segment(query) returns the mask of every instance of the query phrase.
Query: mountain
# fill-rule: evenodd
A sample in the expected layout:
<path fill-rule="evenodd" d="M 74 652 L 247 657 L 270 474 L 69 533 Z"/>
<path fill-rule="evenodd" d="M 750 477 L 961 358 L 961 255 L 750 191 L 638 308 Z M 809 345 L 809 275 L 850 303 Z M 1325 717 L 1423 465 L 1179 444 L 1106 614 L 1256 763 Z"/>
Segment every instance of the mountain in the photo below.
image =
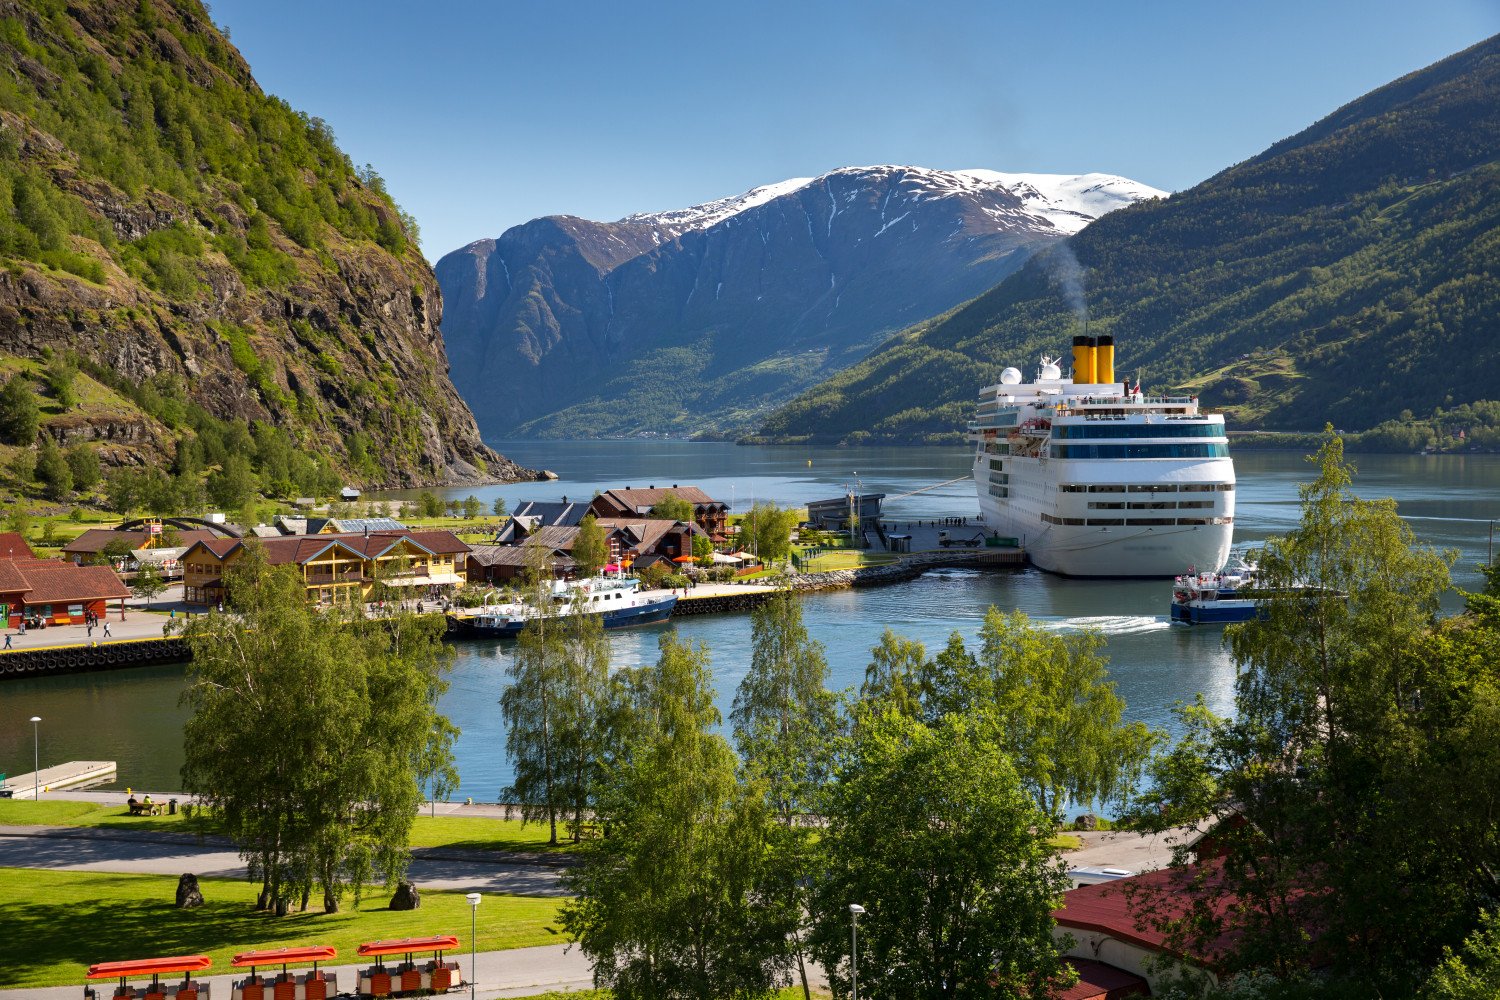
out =
<path fill-rule="evenodd" d="M 265 482 L 296 488 L 307 476 L 283 476 L 287 452 L 303 470 L 322 460 L 324 478 L 351 477 L 373 487 L 531 476 L 482 444 L 474 420 L 450 382 L 441 334 L 442 294 L 414 239 L 414 225 L 393 203 L 373 169 L 356 170 L 326 125 L 261 92 L 244 60 L 195 0 L 0 0 L 0 369 L 42 389 L 50 365 L 77 368 L 76 386 L 43 397 L 43 436 L 95 449 L 105 464 L 160 468 L 187 443 L 215 440 L 209 456 L 225 454 L 223 440 L 264 442 L 246 452 Z M 12 465 L 15 441 L 2 456 Z"/>
<path fill-rule="evenodd" d="M 684 210 L 635 215 L 607 224 L 562 215 L 537 219 L 443 256 L 435 269 L 449 307 L 443 329 L 458 386 L 487 434 L 577 437 L 639 433 L 702 434 L 745 429 L 773 404 L 860 359 L 893 331 L 942 312 L 991 287 L 1037 250 L 1075 232 L 1105 212 L 1163 193 L 1123 178 L 1099 174 L 1064 176 L 880 166 L 837 170 L 816 178 L 796 178 Z"/>
<path fill-rule="evenodd" d="M 839 442 L 958 441 L 979 387 L 996 382 L 1005 365 L 1032 367 L 1042 353 L 1062 355 L 1079 325 L 1065 295 L 1071 261 L 1081 264 L 1091 332 L 1114 335 L 1118 372 L 1142 375 L 1148 386 L 1185 388 L 1228 414 L 1232 428 L 1319 429 L 1328 421 L 1352 432 L 1446 407 L 1470 414 L 1500 410 L 1464 406 L 1500 397 L 1500 40 L 1498 36 L 1375 91 L 1188 191 L 1112 213 L 1026 265 L 987 293 L 934 323 L 905 331 L 858 364 L 807 392 L 766 419 L 758 440 Z"/>

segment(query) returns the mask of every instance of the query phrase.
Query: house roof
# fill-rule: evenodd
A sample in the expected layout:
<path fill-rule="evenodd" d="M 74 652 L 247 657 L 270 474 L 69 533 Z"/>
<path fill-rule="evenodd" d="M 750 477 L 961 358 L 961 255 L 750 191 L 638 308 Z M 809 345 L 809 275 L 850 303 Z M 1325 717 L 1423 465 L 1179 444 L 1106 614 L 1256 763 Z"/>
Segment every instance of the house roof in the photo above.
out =
<path fill-rule="evenodd" d="M 1234 931 L 1227 931 L 1210 944 L 1203 955 L 1184 955 L 1170 946 L 1165 935 L 1152 921 L 1137 917 L 1130 905 L 1130 893 L 1143 891 L 1151 899 L 1154 919 L 1181 917 L 1188 913 L 1194 902 L 1206 895 L 1209 904 L 1216 913 L 1224 915 L 1239 904 L 1236 896 L 1224 888 L 1215 863 L 1207 872 L 1197 865 L 1178 868 L 1170 867 L 1115 881 L 1082 886 L 1065 893 L 1063 905 L 1051 913 L 1058 925 L 1074 931 L 1098 933 L 1152 951 L 1203 962 L 1211 966 L 1228 952 L 1236 935 Z"/>
<path fill-rule="evenodd" d="M 539 524 L 551 526 L 576 526 L 588 512 L 590 504 L 565 500 L 561 501 L 524 501 L 512 513 L 512 517 L 521 517 L 536 518 Z"/>
<path fill-rule="evenodd" d="M 27 604 L 54 604 L 106 599 L 117 599 L 129 597 L 131 592 L 109 566 L 79 566 L 66 563 L 57 563 L 49 566 L 33 565 L 20 569 L 30 586 L 30 590 L 25 599 Z"/>
<path fill-rule="evenodd" d="M 16 560 L 0 560 L 0 594 L 21 595 L 21 602 L 27 604 L 54 604 L 129 597 L 130 591 L 109 566 L 79 566 L 69 562 L 52 560 L 20 559 Z"/>
<path fill-rule="evenodd" d="M 511 545 L 477 545 L 471 547 L 468 557 L 480 565 L 487 567 L 501 566 L 518 567 L 525 567 L 525 550 L 523 546 Z M 551 563 L 554 568 L 576 568 L 577 562 L 569 555 L 553 553 Z"/>
<path fill-rule="evenodd" d="M 22 535 L 16 532 L 0 532 L 0 558 L 34 558 L 34 553 Z"/>
<path fill-rule="evenodd" d="M 704 508 L 728 510 L 727 505 L 714 499 L 697 486 L 677 486 L 658 488 L 654 486 L 646 489 L 628 488 L 607 490 L 592 502 L 596 509 L 609 508 L 623 513 L 644 514 L 669 495 L 673 495 L 693 505 L 699 514 Z"/>
<path fill-rule="evenodd" d="M 119 530 L 108 528 L 90 528 L 61 548 L 63 552 L 73 555 L 98 555 L 113 541 L 124 540 L 132 550 L 148 547 L 152 539 L 161 537 L 143 529 Z M 200 540 L 221 539 L 222 535 L 207 529 L 174 529 L 180 545 L 189 546 Z"/>
<path fill-rule="evenodd" d="M 1072 965 L 1079 975 L 1077 983 L 1057 994 L 1054 1000 L 1121 1000 L 1134 996 L 1149 997 L 1151 993 L 1148 982 L 1142 977 L 1106 963 L 1090 959 L 1065 957 L 1064 961 Z"/>
<path fill-rule="evenodd" d="M 600 517 L 596 522 L 608 531 L 619 531 L 631 547 L 638 550 L 655 548 L 667 534 L 674 532 L 685 532 L 691 535 L 699 535 L 706 534 L 696 524 L 658 519 Z"/>
<path fill-rule="evenodd" d="M 470 547 L 448 531 L 415 531 L 403 530 L 395 531 L 283 536 L 258 540 L 270 565 L 302 564 L 325 552 L 331 547 L 337 546 L 360 558 L 378 558 L 403 542 L 429 554 L 465 553 Z M 227 557 L 242 542 L 238 539 L 214 539 L 196 543 L 222 560 Z"/>

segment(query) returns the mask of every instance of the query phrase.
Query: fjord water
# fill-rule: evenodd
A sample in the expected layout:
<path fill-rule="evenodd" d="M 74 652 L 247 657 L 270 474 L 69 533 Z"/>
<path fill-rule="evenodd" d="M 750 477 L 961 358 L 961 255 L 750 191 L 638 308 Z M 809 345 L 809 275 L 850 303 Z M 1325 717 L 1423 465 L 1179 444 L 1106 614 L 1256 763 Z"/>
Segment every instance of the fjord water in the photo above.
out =
<path fill-rule="evenodd" d="M 804 618 L 813 636 L 825 644 L 834 687 L 858 686 L 871 648 L 887 626 L 936 650 L 955 629 L 972 641 L 988 607 L 1022 610 L 1051 629 L 1097 628 L 1105 637 L 1112 676 L 1128 704 L 1127 715 L 1157 726 L 1171 726 L 1171 704 L 1202 691 L 1212 709 L 1231 709 L 1234 669 L 1216 628 L 1182 628 L 1167 624 L 1168 587 L 1163 581 L 1061 579 L 1031 570 L 1000 572 L 938 570 L 905 585 L 805 595 Z M 671 441 L 495 442 L 503 453 L 524 465 L 555 470 L 559 481 L 443 491 L 448 496 L 504 497 L 511 506 L 524 499 L 588 498 L 609 486 L 695 484 L 744 510 L 754 498 L 794 504 L 840 495 L 857 477 L 864 492 L 886 492 L 888 517 L 913 520 L 976 514 L 967 451 L 956 447 L 853 449 L 762 447 Z M 0 683 L 0 770 L 16 773 L 31 769 L 31 715 L 40 715 L 42 763 L 87 759 L 117 759 L 120 784 L 169 792 L 180 785 L 183 667 L 159 667 Z M 1500 518 L 1500 456 L 1359 456 L 1356 489 L 1362 496 L 1393 496 L 1423 542 L 1460 551 L 1453 575 L 1457 587 L 1476 589 L 1488 542 L 1489 518 Z M 440 706 L 464 731 L 457 744 L 461 796 L 494 801 L 510 777 L 498 707 L 510 645 L 484 640 L 459 643 L 451 687 Z M 1301 454 L 1280 452 L 1239 452 L 1236 542 L 1253 541 L 1290 529 L 1298 517 L 1297 486 L 1313 473 Z M 660 633 L 671 628 L 710 647 L 721 710 L 726 714 L 750 654 L 749 615 L 696 616 L 610 636 L 615 666 L 651 662 Z M 897 500 L 898 495 L 956 479 L 963 480 Z M 1457 593 L 1443 602 L 1450 613 L 1463 605 Z"/>

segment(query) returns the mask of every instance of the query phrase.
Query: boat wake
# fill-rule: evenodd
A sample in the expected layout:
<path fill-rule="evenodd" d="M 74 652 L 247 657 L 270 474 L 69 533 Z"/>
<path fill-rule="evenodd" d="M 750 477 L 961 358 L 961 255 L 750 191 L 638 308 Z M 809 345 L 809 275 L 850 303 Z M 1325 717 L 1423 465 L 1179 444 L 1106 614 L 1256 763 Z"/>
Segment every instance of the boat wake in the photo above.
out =
<path fill-rule="evenodd" d="M 1037 622 L 1038 626 L 1058 631 L 1079 631 L 1091 629 L 1106 635 L 1121 635 L 1142 634 L 1171 629 L 1170 620 L 1164 616 L 1080 616 L 1060 619 L 1045 619 Z"/>

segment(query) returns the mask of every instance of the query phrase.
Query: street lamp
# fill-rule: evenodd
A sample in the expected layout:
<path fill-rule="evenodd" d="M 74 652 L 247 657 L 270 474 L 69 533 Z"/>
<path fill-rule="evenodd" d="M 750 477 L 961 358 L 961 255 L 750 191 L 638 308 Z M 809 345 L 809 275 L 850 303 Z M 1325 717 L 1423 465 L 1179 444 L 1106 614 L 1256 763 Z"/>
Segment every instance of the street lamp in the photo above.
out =
<path fill-rule="evenodd" d="M 39 724 L 42 718 L 34 716 L 29 720 L 33 723 L 34 731 L 34 800 L 39 801 Z"/>
<path fill-rule="evenodd" d="M 482 897 L 480 893 L 474 892 L 466 894 L 466 898 L 471 907 L 471 1000 L 475 1000 L 477 977 L 477 909 Z"/>
<path fill-rule="evenodd" d="M 851 915 L 851 991 L 853 1000 L 858 1000 L 857 969 L 857 917 L 867 912 L 861 904 L 850 903 L 848 908 Z"/>

